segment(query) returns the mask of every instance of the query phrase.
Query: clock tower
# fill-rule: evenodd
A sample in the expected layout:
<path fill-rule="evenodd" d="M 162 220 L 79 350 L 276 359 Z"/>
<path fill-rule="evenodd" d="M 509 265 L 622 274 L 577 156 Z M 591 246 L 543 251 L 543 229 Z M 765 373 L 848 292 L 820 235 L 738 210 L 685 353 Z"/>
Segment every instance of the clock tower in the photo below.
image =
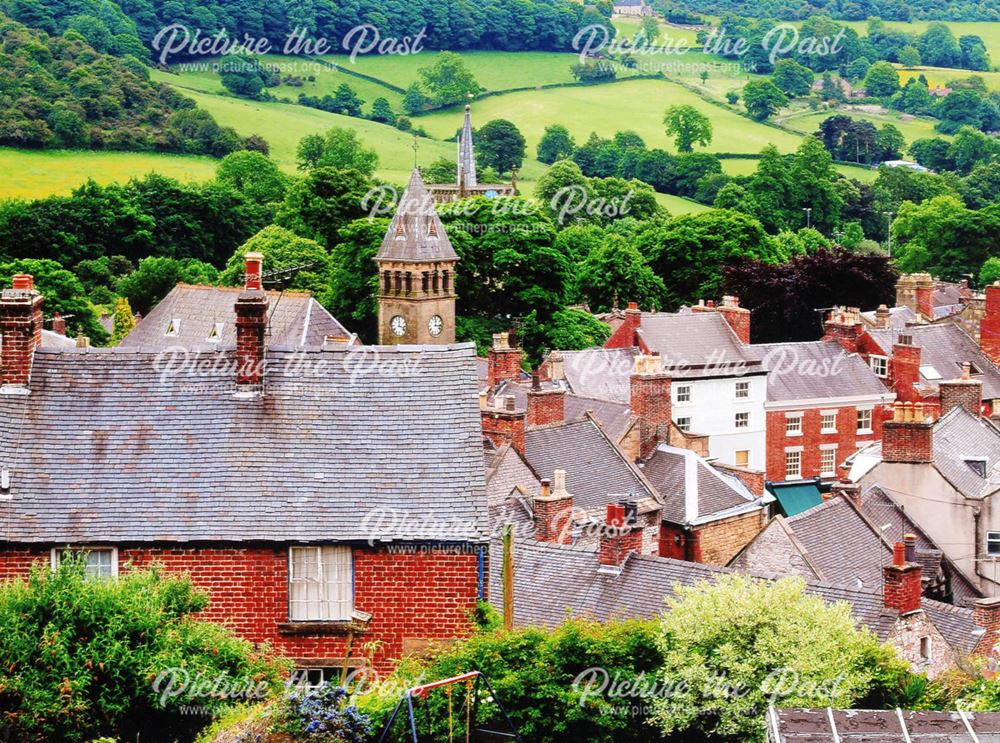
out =
<path fill-rule="evenodd" d="M 455 339 L 455 309 L 454 270 L 458 259 L 434 207 L 434 202 L 418 172 L 415 168 L 375 259 L 379 272 L 379 345 L 412 344 L 440 344 L 453 343 Z"/>

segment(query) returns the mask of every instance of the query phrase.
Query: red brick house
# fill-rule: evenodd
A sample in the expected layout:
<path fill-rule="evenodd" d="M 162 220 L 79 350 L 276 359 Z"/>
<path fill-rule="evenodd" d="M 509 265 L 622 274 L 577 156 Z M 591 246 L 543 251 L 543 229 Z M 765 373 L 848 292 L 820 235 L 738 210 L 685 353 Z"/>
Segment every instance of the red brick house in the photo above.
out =
<path fill-rule="evenodd" d="M 92 573 L 105 577 L 158 561 L 169 571 L 185 572 L 210 594 L 207 619 L 229 622 L 245 639 L 266 643 L 304 668 L 340 669 L 353 635 L 352 666 L 366 662 L 358 648 L 370 641 L 381 642 L 371 661 L 382 672 L 407 652 L 466 633 L 469 612 L 485 594 L 488 531 L 474 352 L 471 344 L 382 348 L 304 348 L 288 350 L 266 345 L 270 299 L 260 286 L 260 257 L 249 254 L 245 289 L 234 298 L 235 348 L 185 353 L 182 360 L 152 349 L 39 348 L 43 301 L 29 276 L 18 276 L 0 299 L 0 518 L 5 525 L 0 546 L 0 578 L 25 575 L 34 562 L 57 564 L 66 548 L 86 549 Z"/>

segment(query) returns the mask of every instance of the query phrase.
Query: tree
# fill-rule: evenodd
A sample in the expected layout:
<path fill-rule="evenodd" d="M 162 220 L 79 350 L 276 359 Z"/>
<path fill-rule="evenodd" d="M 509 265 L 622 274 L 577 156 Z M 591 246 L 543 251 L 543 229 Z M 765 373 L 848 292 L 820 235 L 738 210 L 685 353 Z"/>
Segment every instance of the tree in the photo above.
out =
<path fill-rule="evenodd" d="M 994 256 L 987 259 L 983 264 L 979 273 L 979 282 L 980 286 L 989 286 L 1000 279 L 1000 258 Z"/>
<path fill-rule="evenodd" d="M 358 136 L 355 130 L 343 127 L 330 128 L 324 135 L 308 135 L 300 141 L 298 148 L 298 166 L 300 170 L 306 170 L 323 167 L 331 167 L 343 170 L 355 170 L 366 176 L 371 176 L 378 164 L 378 155 L 374 149 L 365 146 Z"/>
<path fill-rule="evenodd" d="M 772 583 L 741 575 L 724 575 L 714 582 L 677 587 L 660 622 L 657 644 L 665 659 L 657 677 L 660 687 L 672 691 L 653 700 L 655 722 L 663 733 L 701 740 L 736 740 L 760 743 L 766 740 L 765 715 L 770 702 L 787 707 L 824 707 L 849 708 L 878 690 L 880 680 L 888 675 L 890 684 L 907 677 L 906 665 L 868 629 L 858 629 L 846 603 L 828 605 L 819 597 L 806 594 L 803 580 L 789 577 Z"/>
<path fill-rule="evenodd" d="M 871 64 L 868 58 L 864 57 L 860 57 L 853 60 L 847 67 L 847 76 L 850 80 L 855 81 L 863 80 L 867 74 Z"/>
<path fill-rule="evenodd" d="M 403 100 L 403 109 L 408 115 L 412 116 L 420 114 L 427 107 L 429 100 L 418 83 L 414 82 L 409 85 L 405 92 Z"/>
<path fill-rule="evenodd" d="M 248 54 L 230 54 L 223 59 L 219 68 L 219 75 L 222 85 L 230 92 L 238 96 L 256 99 L 261 98 L 265 90 L 265 86 L 269 81 L 269 75 L 256 58 Z"/>
<path fill-rule="evenodd" d="M 709 153 L 687 153 L 676 157 L 674 168 L 673 192 L 679 195 L 692 198 L 696 195 L 700 180 L 707 176 L 722 173 L 722 165 L 718 157 Z"/>
<path fill-rule="evenodd" d="M 769 80 L 749 81 L 744 87 L 742 93 L 743 102 L 749 115 L 755 120 L 763 121 L 771 117 L 783 107 L 788 105 L 788 100 L 784 93 Z"/>
<path fill-rule="evenodd" d="M 189 705 L 199 705 L 209 714 L 221 712 L 233 702 L 224 695 L 205 694 L 184 680 L 224 678 L 233 688 L 278 690 L 285 664 L 270 660 L 249 642 L 236 637 L 231 629 L 196 618 L 209 604 L 206 593 L 196 590 L 187 577 L 171 577 L 158 570 L 123 570 L 114 580 L 87 577 L 85 556 L 64 555 L 55 571 L 46 560 L 36 562 L 27 580 L 16 578 L 0 584 L 0 617 L 6 637 L 0 645 L 0 684 L 5 712 L 4 728 L 13 740 L 57 740 L 75 743 L 103 738 L 158 741 L 192 738 L 208 718 L 187 714 Z"/>
<path fill-rule="evenodd" d="M 654 16 L 644 16 L 640 22 L 640 30 L 642 42 L 647 45 L 653 45 L 660 36 L 660 29 L 658 19 Z"/>
<path fill-rule="evenodd" d="M 994 204 L 978 210 L 968 210 L 961 201 L 953 196 L 939 196 L 919 204 L 903 202 L 892 225 L 894 255 L 901 270 L 908 272 L 927 271 L 948 280 L 957 280 L 965 275 L 976 272 L 996 249 L 995 235 L 1000 233 L 1000 205 Z"/>
<path fill-rule="evenodd" d="M 934 111 L 941 120 L 934 126 L 937 131 L 947 134 L 953 134 L 957 132 L 964 126 L 969 126 L 975 129 L 981 129 L 984 122 L 984 114 L 983 97 L 979 92 L 969 89 L 957 89 L 943 99 Z"/>
<path fill-rule="evenodd" d="M 929 24 L 926 31 L 919 38 L 918 47 L 923 64 L 933 67 L 958 67 L 962 61 L 962 51 L 950 29 L 946 24 L 937 22 Z"/>
<path fill-rule="evenodd" d="M 431 65 L 417 70 L 423 86 L 428 92 L 432 101 L 439 106 L 447 106 L 466 101 L 468 97 L 477 95 L 482 89 L 471 72 L 466 66 L 460 55 L 453 52 L 443 51 L 438 53 Z"/>
<path fill-rule="evenodd" d="M 621 236 L 609 234 L 600 247 L 589 254 L 578 269 L 577 282 L 577 291 L 592 312 L 604 312 L 610 310 L 618 297 L 638 302 L 644 307 L 659 306 L 666 292 L 662 280 L 656 276 L 637 249 Z"/>
<path fill-rule="evenodd" d="M 320 300 L 325 298 L 329 290 L 332 265 L 330 254 L 316 241 L 301 237 L 282 227 L 270 224 L 236 249 L 219 277 L 219 282 L 232 286 L 242 286 L 244 282 L 245 261 L 244 257 L 247 252 L 261 252 L 264 256 L 263 271 L 269 272 L 301 267 L 283 287 L 288 289 L 309 291 Z"/>
<path fill-rule="evenodd" d="M 339 113 L 350 116 L 360 116 L 364 102 L 348 84 L 343 83 L 338 86 L 333 97 L 332 112 Z"/>
<path fill-rule="evenodd" d="M 879 127 L 876 137 L 876 145 L 878 150 L 877 157 L 881 160 L 891 160 L 899 158 L 905 146 L 905 139 L 901 131 L 893 124 L 886 123 Z"/>
<path fill-rule="evenodd" d="M 900 50 L 897 57 L 898 61 L 903 67 L 910 68 L 918 67 L 923 63 L 918 49 L 910 44 Z"/>
<path fill-rule="evenodd" d="M 974 35 L 964 35 L 959 38 L 959 44 L 962 54 L 962 58 L 961 67 L 968 70 L 985 71 L 990 69 L 990 59 L 986 46 L 981 37 Z"/>
<path fill-rule="evenodd" d="M 309 172 L 307 176 L 289 188 L 275 218 L 275 223 L 305 238 L 316 241 L 325 247 L 335 246 L 339 239 L 339 228 L 349 222 L 365 216 L 364 200 L 371 188 L 371 183 L 364 175 L 356 170 L 345 170 L 329 167 L 321 167 Z"/>
<path fill-rule="evenodd" d="M 55 261 L 44 259 L 23 259 L 7 262 L 0 262 L 0 286 L 9 287 L 14 274 L 25 273 L 33 276 L 35 288 L 44 296 L 44 306 L 46 314 L 58 312 L 67 319 L 67 330 L 70 335 L 81 333 L 90 338 L 95 345 L 102 345 L 108 340 L 108 335 L 101 325 L 97 313 L 86 296 L 86 292 L 79 279 Z"/>
<path fill-rule="evenodd" d="M 917 78 L 910 78 L 900 91 L 890 101 L 892 107 L 903 112 L 917 115 L 930 113 L 934 105 L 934 100 L 929 91 L 926 83 Z"/>
<path fill-rule="evenodd" d="M 382 123 L 394 123 L 397 119 L 396 115 L 393 111 L 389 102 L 386 98 L 380 96 L 373 101 L 371 114 L 370 116 L 371 120 Z"/>
<path fill-rule="evenodd" d="M 955 165 L 950 154 L 951 143 L 944 139 L 931 137 L 918 139 L 910 143 L 908 150 L 916 162 L 934 171 L 945 171 L 954 169 Z"/>
<path fill-rule="evenodd" d="M 215 284 L 218 279 L 218 271 L 213 266 L 194 259 L 179 259 L 167 257 L 149 257 L 140 261 L 137 269 L 118 280 L 116 291 L 129 302 L 131 308 L 142 313 L 146 314 L 179 283 L 202 284 Z"/>
<path fill-rule="evenodd" d="M 493 119 L 476 131 L 475 148 L 478 161 L 482 165 L 492 167 L 501 175 L 508 172 L 515 167 L 520 168 L 526 153 L 525 140 L 523 136 L 513 123 L 504 119 Z"/>
<path fill-rule="evenodd" d="M 675 137 L 675 146 L 679 152 L 692 152 L 694 143 L 707 147 L 712 140 L 713 132 L 710 120 L 693 106 L 688 104 L 671 106 L 667 108 L 663 119 L 667 135 Z"/>
<path fill-rule="evenodd" d="M 991 137 L 969 126 L 963 126 L 958 132 L 951 144 L 949 151 L 949 157 L 954 162 L 956 170 L 962 174 L 967 174 L 978 164 L 991 160 L 1000 152 L 1000 148 Z"/>
<path fill-rule="evenodd" d="M 123 338 L 136 326 L 135 319 L 127 298 L 122 297 L 115 300 L 114 311 L 113 330 L 110 342 L 111 345 L 118 345 Z"/>
<path fill-rule="evenodd" d="M 725 269 L 724 285 L 726 293 L 739 296 L 742 305 L 752 310 L 751 342 L 760 343 L 818 340 L 823 333 L 817 310 L 850 301 L 850 306 L 875 307 L 882 303 L 893 304 L 897 276 L 887 257 L 854 253 L 840 248 L 820 249 L 792 256 L 788 262 L 778 263 L 749 260 L 740 261 Z"/>
<path fill-rule="evenodd" d="M 571 156 L 575 146 L 575 142 L 566 127 L 560 124 L 555 124 L 546 127 L 537 147 L 536 152 L 536 159 L 546 164 L 551 164 L 557 161 Z"/>
<path fill-rule="evenodd" d="M 554 218 L 561 227 L 576 220 L 574 216 L 568 215 L 562 207 L 566 204 L 566 199 L 572 195 L 575 198 L 585 200 L 590 197 L 590 180 L 583 175 L 579 166 L 572 160 L 561 160 L 556 163 L 538 179 L 535 190 L 536 199 L 541 203 L 543 212 Z"/>
<path fill-rule="evenodd" d="M 346 322 L 365 340 L 373 343 L 377 341 L 377 313 L 378 273 L 374 258 L 388 229 L 389 218 L 365 218 L 350 222 L 341 228 L 339 241 L 331 252 L 331 266 L 329 292 L 323 300 L 324 305 L 337 317 Z"/>
<path fill-rule="evenodd" d="M 878 61 L 871 65 L 864 81 L 864 86 L 869 96 L 876 97 L 890 97 L 899 91 L 899 74 L 893 65 L 884 61 Z"/>
<path fill-rule="evenodd" d="M 804 96 L 810 93 L 815 75 L 810 69 L 792 59 L 781 59 L 775 65 L 772 80 L 777 87 L 785 94 L 793 97 Z"/>
<path fill-rule="evenodd" d="M 229 185 L 256 203 L 263 204 L 281 201 L 288 185 L 288 179 L 280 170 L 275 163 L 261 153 L 248 151 L 239 151 L 226 156 L 216 169 L 216 177 L 218 181 Z"/>

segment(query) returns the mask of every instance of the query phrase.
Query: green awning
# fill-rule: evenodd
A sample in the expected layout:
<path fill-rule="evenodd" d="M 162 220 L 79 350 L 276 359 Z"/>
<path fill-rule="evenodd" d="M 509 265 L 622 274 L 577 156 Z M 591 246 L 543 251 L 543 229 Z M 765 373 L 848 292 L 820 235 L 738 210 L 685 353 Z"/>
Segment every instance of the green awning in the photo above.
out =
<path fill-rule="evenodd" d="M 823 500 L 819 483 L 815 481 L 807 481 L 796 483 L 768 483 L 767 488 L 776 498 L 784 516 L 789 517 L 799 514 L 821 504 Z"/>

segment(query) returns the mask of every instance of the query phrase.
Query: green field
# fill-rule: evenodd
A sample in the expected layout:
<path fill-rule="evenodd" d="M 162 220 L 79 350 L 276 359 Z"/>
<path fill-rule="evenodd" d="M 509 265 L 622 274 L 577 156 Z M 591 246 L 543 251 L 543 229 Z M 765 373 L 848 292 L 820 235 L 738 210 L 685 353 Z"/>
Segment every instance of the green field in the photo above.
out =
<path fill-rule="evenodd" d="M 734 112 L 708 102 L 679 85 L 663 80 L 634 80 L 605 85 L 551 89 L 542 91 L 514 93 L 482 99 L 474 104 L 473 111 L 477 123 L 496 118 L 508 118 L 521 130 L 527 141 L 529 153 L 533 153 L 545 127 L 555 123 L 563 123 L 580 144 L 593 132 L 606 138 L 621 130 L 633 130 L 643 137 L 648 147 L 674 148 L 663 131 L 662 116 L 668 106 L 682 103 L 690 104 L 712 118 L 715 138 L 707 151 L 758 153 L 771 142 L 783 151 L 793 151 L 798 145 L 801 137 L 741 117 Z M 456 128 L 457 108 L 420 116 L 416 121 L 435 137 L 452 137 Z"/>
<path fill-rule="evenodd" d="M 695 214 L 709 211 L 710 207 L 694 201 L 675 195 L 656 193 L 655 196 L 657 202 L 669 212 L 672 216 L 676 216 L 684 214 Z"/>
<path fill-rule="evenodd" d="M 965 35 L 977 35 L 982 38 L 989 52 L 993 65 L 1000 65 L 1000 22 L 949 22 L 947 24 L 956 38 Z M 919 34 L 925 31 L 931 21 L 916 21 L 909 23 L 901 21 L 886 21 L 885 25 L 892 28 Z M 867 32 L 867 21 L 850 21 L 842 22 L 864 36 Z"/>
<path fill-rule="evenodd" d="M 827 118 L 834 115 L 846 115 L 859 120 L 868 121 L 877 126 L 890 123 L 897 127 L 902 133 L 908 144 L 916 139 L 928 137 L 942 136 L 934 130 L 935 120 L 921 117 L 911 117 L 905 118 L 897 112 L 891 112 L 883 114 L 868 113 L 849 109 L 836 109 L 830 111 L 791 116 L 783 120 L 784 125 L 806 134 L 813 134 L 818 128 L 820 123 Z"/>
<path fill-rule="evenodd" d="M 37 151 L 0 148 L 0 173 L 5 174 L 0 184 L 0 198 L 20 197 L 37 198 L 55 194 L 68 194 L 88 179 L 101 183 L 120 182 L 154 172 L 186 182 L 208 180 L 214 176 L 218 160 L 209 157 L 172 155 L 151 153 L 105 152 L 58 150 Z"/>
<path fill-rule="evenodd" d="M 942 87 L 947 87 L 952 80 L 968 78 L 971 74 L 982 78 L 989 89 L 1000 89 L 1000 72 L 973 72 L 966 70 L 960 70 L 944 68 L 924 67 L 915 68 L 899 68 L 901 84 L 905 84 L 910 78 L 917 77 L 923 74 L 931 88 Z"/>

